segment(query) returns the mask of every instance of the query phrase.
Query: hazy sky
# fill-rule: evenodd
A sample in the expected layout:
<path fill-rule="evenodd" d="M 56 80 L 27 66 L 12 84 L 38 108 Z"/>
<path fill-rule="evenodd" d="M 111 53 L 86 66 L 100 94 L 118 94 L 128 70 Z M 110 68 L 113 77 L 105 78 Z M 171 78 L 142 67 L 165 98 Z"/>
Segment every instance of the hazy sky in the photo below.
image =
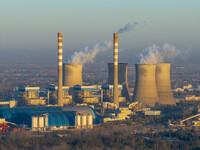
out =
<path fill-rule="evenodd" d="M 189 54 L 200 55 L 200 0 L 0 0 L 0 51 L 2 55 L 6 54 L 19 55 L 39 54 L 52 55 L 57 54 L 57 32 L 63 32 L 63 47 L 65 57 L 69 57 L 75 51 L 79 51 L 86 46 L 91 46 L 106 41 L 112 40 L 113 32 L 115 32 L 121 27 L 128 23 L 132 23 L 136 21 L 142 23 L 134 30 L 120 35 L 119 40 L 119 48 L 128 53 L 130 57 L 136 57 L 137 54 L 144 49 L 153 44 L 160 45 L 167 43 L 174 45 L 182 51 L 189 51 Z"/>

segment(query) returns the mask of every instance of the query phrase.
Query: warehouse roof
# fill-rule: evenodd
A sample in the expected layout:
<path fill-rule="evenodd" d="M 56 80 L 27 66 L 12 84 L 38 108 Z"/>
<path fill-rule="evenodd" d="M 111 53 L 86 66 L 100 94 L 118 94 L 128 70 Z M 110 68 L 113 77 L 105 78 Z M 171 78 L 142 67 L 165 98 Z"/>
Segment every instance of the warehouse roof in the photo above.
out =
<path fill-rule="evenodd" d="M 60 107 L 56 107 L 50 106 L 52 107 L 25 107 L 5 108 L 0 108 L 0 118 L 5 118 L 6 121 L 9 121 L 18 124 L 23 124 L 23 123 L 29 126 L 30 126 L 31 122 L 31 117 L 33 116 L 37 116 L 47 114 L 48 116 L 49 126 L 73 126 L 75 123 L 75 116 L 77 112 L 84 112 L 88 114 L 92 114 L 94 123 L 97 122 L 97 115 L 94 109 L 88 106 L 74 106 Z"/>

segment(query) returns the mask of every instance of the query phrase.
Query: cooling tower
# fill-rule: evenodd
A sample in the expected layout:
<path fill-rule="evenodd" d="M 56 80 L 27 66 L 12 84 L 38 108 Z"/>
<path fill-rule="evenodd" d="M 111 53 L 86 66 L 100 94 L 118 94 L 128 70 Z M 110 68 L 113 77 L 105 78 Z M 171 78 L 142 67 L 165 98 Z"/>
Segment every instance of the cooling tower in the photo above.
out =
<path fill-rule="evenodd" d="M 63 69 L 64 70 L 63 73 L 64 80 L 63 82 L 64 86 L 69 86 L 70 88 L 74 86 L 75 85 L 82 85 L 82 64 L 64 64 Z"/>
<path fill-rule="evenodd" d="M 135 65 L 136 69 L 136 81 L 134 93 L 134 101 L 137 101 L 142 102 L 142 103 L 144 107 L 148 106 L 150 107 L 154 107 L 157 102 L 158 104 L 158 97 L 156 85 L 155 76 L 156 69 L 156 65 L 138 64 Z"/>
<path fill-rule="evenodd" d="M 157 64 L 156 69 L 156 82 L 157 90 L 159 98 L 159 104 L 162 105 L 175 105 L 175 103 L 171 88 L 170 75 L 170 63 L 159 63 L 161 64 Z"/>
<path fill-rule="evenodd" d="M 127 98 L 126 99 L 126 100 L 131 101 L 131 98 L 129 92 L 128 84 L 127 75 L 127 71 L 128 63 L 118 63 L 118 84 L 122 84 L 123 88 L 122 91 L 122 96 Z M 114 70 L 113 70 L 114 68 L 113 63 L 108 63 L 108 83 L 109 85 L 113 85 L 114 79 L 113 80 L 114 74 Z"/>
<path fill-rule="evenodd" d="M 62 34 L 60 31 L 58 34 L 58 106 L 63 106 L 63 98 L 62 94 L 63 96 L 62 89 L 62 84 L 63 80 L 62 82 L 63 77 L 62 68 Z"/>
<path fill-rule="evenodd" d="M 114 41 L 113 42 L 113 54 L 114 70 L 114 85 L 113 83 L 114 87 L 113 92 L 113 97 L 114 103 L 118 109 L 119 105 L 118 90 L 118 33 L 114 33 L 113 36 Z"/>

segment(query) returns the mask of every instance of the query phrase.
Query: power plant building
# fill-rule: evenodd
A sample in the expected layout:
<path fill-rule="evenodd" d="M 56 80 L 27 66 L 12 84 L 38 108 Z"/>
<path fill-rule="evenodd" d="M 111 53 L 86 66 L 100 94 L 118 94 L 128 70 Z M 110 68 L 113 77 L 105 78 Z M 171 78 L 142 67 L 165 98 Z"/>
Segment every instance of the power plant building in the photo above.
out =
<path fill-rule="evenodd" d="M 16 106 L 17 105 L 17 101 L 15 100 L 0 100 L 0 107 L 10 107 L 11 108 Z"/>
<path fill-rule="evenodd" d="M 59 102 L 57 102 L 58 100 L 58 96 L 57 98 L 58 92 L 58 87 L 53 85 L 50 85 L 48 88 L 48 94 L 49 100 L 49 104 L 55 105 Z M 62 96 L 63 102 L 63 104 L 67 104 L 72 103 L 72 95 L 69 95 L 69 87 L 67 86 L 62 86 L 63 93 L 62 91 L 63 97 Z"/>
<path fill-rule="evenodd" d="M 102 85 L 103 95 L 103 102 L 113 102 L 113 93 L 114 89 L 113 91 L 113 85 Z M 118 85 L 118 94 L 119 102 L 125 102 L 126 100 L 126 98 L 124 97 L 122 97 L 122 85 Z"/>
<path fill-rule="evenodd" d="M 162 105 L 175 105 L 175 101 L 173 95 L 171 87 L 170 74 L 170 63 L 161 63 L 156 65 L 156 85 L 159 98 L 159 104 Z"/>
<path fill-rule="evenodd" d="M 131 100 L 128 84 L 127 75 L 127 71 L 128 63 L 118 63 L 118 83 L 122 85 L 123 87 L 122 92 L 122 96 L 127 98 L 126 99 L 126 100 L 131 101 Z M 114 68 L 113 63 L 108 63 L 108 84 L 113 85 L 114 79 Z"/>
<path fill-rule="evenodd" d="M 17 99 L 17 104 L 20 106 L 24 106 L 29 105 L 27 106 L 34 105 L 44 105 L 46 104 L 46 100 L 43 98 L 41 96 L 41 99 L 39 95 L 40 93 L 40 87 L 31 87 L 25 86 L 27 87 L 20 87 L 19 90 L 19 97 Z"/>
<path fill-rule="evenodd" d="M 158 104 L 159 100 L 156 84 L 156 77 L 155 79 L 156 71 L 156 65 L 154 64 L 150 65 L 146 64 L 137 64 L 135 65 L 136 69 L 136 81 L 134 93 L 133 97 L 134 101 L 142 102 L 142 105 L 145 107 L 155 107 L 156 104 Z"/>
<path fill-rule="evenodd" d="M 69 127 L 70 126 L 74 126 L 75 128 L 75 123 L 76 115 L 79 113 L 84 113 L 91 117 L 88 119 L 90 119 L 89 125 L 90 125 L 98 122 L 98 118 L 95 110 L 92 108 L 88 106 L 67 106 L 65 107 L 24 107 L 16 108 L 18 107 L 12 108 L 0 108 L 0 118 L 4 118 L 6 121 L 10 122 L 15 123 L 18 125 L 23 125 L 27 127 L 32 128 L 32 130 L 45 130 L 47 129 L 54 130 L 58 128 L 61 129 L 65 129 Z M 87 124 L 87 119 L 86 122 Z"/>
<path fill-rule="evenodd" d="M 21 87 L 19 88 L 19 92 L 21 99 L 35 99 L 39 98 L 40 88 L 41 87 L 30 87 L 26 86 L 28 87 Z"/>
<path fill-rule="evenodd" d="M 100 100 L 92 95 L 92 91 L 96 90 L 95 89 L 94 86 L 84 86 L 76 85 L 78 86 L 74 86 L 73 101 L 76 103 L 98 103 L 99 101 Z"/>

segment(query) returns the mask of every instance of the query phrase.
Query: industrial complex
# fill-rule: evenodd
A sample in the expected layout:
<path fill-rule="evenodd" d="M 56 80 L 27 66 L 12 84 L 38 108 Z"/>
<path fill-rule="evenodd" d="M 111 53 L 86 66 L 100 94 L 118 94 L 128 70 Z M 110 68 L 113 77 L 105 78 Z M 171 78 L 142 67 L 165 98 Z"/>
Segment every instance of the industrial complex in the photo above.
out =
<path fill-rule="evenodd" d="M 84 83 L 82 78 L 83 64 L 63 63 L 62 57 L 62 41 L 63 35 L 59 31 L 58 36 L 58 80 L 57 85 L 51 84 L 47 87 L 37 87 L 23 86 L 15 90 L 15 99 L 8 101 L 1 101 L 0 114 L 1 122 L 6 123 L 6 132 L 8 128 L 21 128 L 33 131 L 50 131 L 55 130 L 91 128 L 105 122 L 116 121 L 130 119 L 130 116 L 138 113 L 142 113 L 146 116 L 156 116 L 161 114 L 160 108 L 164 106 L 175 106 L 177 101 L 174 98 L 171 87 L 170 74 L 170 63 L 146 64 L 135 64 L 136 79 L 135 80 L 135 87 L 133 91 L 130 91 L 127 77 L 128 63 L 118 63 L 118 33 L 113 33 L 113 63 L 108 63 L 108 80 L 107 84 L 97 85 L 89 85 Z"/>

